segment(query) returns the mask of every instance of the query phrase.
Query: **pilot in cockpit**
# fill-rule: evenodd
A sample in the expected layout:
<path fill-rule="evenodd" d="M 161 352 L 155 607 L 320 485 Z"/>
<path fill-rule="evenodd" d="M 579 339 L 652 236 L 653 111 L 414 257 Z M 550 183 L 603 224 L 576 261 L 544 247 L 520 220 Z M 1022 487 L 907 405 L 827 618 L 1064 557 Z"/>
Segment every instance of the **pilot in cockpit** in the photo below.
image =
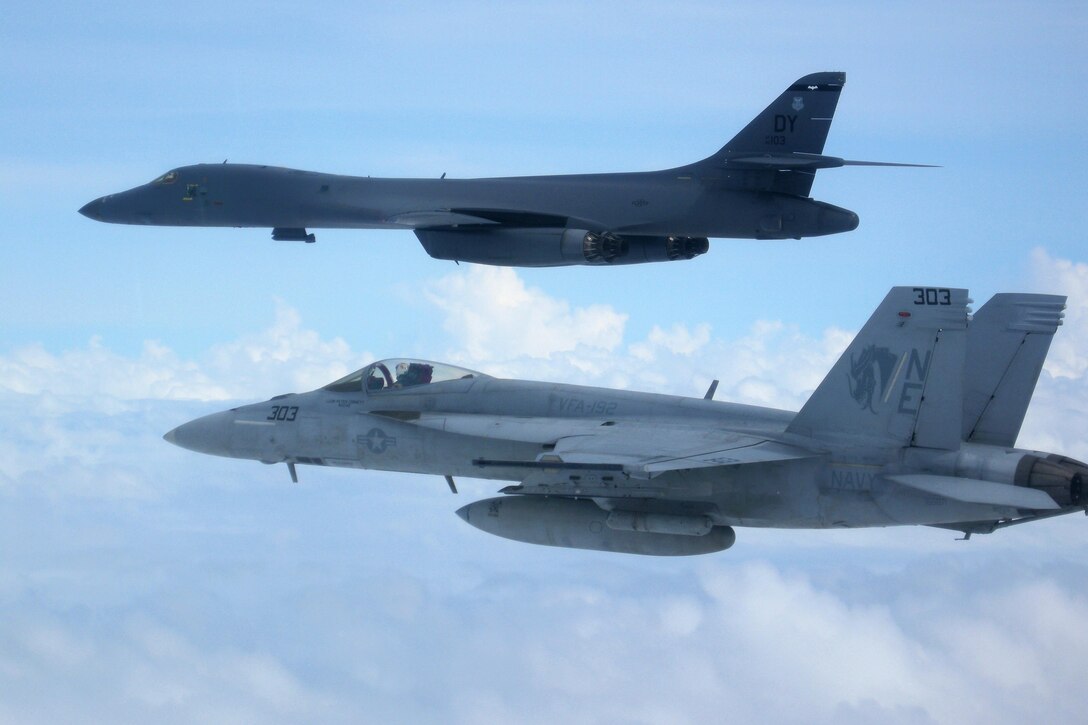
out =
<path fill-rule="evenodd" d="M 396 372 L 397 376 L 395 385 L 398 387 L 410 387 L 430 383 L 432 378 L 433 370 L 433 366 L 422 363 L 403 361 L 396 366 Z"/>

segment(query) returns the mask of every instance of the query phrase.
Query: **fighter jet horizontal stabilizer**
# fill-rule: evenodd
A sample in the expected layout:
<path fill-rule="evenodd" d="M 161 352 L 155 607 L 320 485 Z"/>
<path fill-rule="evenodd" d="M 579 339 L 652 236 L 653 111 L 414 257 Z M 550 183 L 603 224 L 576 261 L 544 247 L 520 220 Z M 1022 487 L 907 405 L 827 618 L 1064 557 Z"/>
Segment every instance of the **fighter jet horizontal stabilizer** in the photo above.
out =
<path fill-rule="evenodd" d="M 923 474 L 888 476 L 889 480 L 899 484 L 928 494 L 966 503 L 983 504 L 1029 510 L 1053 510 L 1061 508 L 1045 491 L 1021 486 L 957 477 Z"/>

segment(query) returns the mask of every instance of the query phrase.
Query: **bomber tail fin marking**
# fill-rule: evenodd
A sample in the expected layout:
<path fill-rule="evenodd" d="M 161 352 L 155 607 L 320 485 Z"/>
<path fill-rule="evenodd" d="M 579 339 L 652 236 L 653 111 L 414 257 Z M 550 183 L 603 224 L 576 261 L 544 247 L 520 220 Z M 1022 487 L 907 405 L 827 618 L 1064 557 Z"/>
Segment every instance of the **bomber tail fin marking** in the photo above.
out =
<path fill-rule="evenodd" d="M 788 427 L 788 432 L 815 438 L 851 438 L 863 445 L 886 446 L 915 445 L 953 449 L 959 446 L 968 297 L 965 289 L 923 287 L 895 287 L 886 297 Z"/>
<path fill-rule="evenodd" d="M 725 145 L 716 156 L 726 156 L 769 153 L 777 155 L 782 153 L 801 152 L 821 155 L 845 79 L 845 74 L 840 72 L 822 72 L 808 75 L 797 80 Z"/>
<path fill-rule="evenodd" d="M 722 176 L 732 185 L 745 189 L 776 192 L 808 198 L 817 169 L 849 166 L 923 167 L 931 165 L 852 160 L 823 155 L 823 150 L 845 80 L 843 72 L 821 72 L 804 76 L 791 85 L 715 154 L 684 169 L 708 177 Z"/>
<path fill-rule="evenodd" d="M 805 197 L 809 195 L 817 167 L 806 162 L 793 169 L 794 162 L 782 167 L 781 161 L 795 153 L 821 155 L 845 79 L 845 74 L 840 72 L 821 72 L 802 77 L 789 87 L 714 155 L 693 166 L 704 171 L 736 165 L 735 180 L 747 188 L 770 190 Z M 770 166 L 761 166 L 757 160 L 772 158 Z"/>

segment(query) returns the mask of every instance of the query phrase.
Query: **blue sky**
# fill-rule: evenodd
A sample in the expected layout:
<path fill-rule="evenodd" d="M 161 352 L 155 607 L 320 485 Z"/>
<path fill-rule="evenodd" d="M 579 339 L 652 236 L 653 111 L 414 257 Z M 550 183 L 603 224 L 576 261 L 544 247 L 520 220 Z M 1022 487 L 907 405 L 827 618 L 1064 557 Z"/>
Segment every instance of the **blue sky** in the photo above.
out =
<path fill-rule="evenodd" d="M 1078 677 L 1086 662 L 1084 521 L 1075 516 L 962 543 L 935 529 L 846 532 L 739 531 L 736 547 L 716 556 L 672 562 L 531 547 L 489 537 L 466 526 L 451 512 L 496 486 L 467 480 L 454 500 L 439 478 L 306 468 L 296 488 L 281 468 L 199 456 L 167 446 L 159 436 L 177 423 L 237 401 L 315 387 L 380 356 L 441 358 L 497 374 L 697 395 L 720 377 L 719 397 L 797 409 L 892 284 L 966 285 L 979 304 L 996 291 L 1033 290 L 1069 293 L 1071 303 L 1019 443 L 1088 459 L 1088 261 L 1083 234 L 1088 13 L 1082 3 L 537 3 L 402 4 L 398 6 L 201 3 L 14 4 L 0 29 L 0 283 L 0 721 L 261 720 L 695 722 L 730 712 L 750 721 L 923 722 L 1074 720 L 1088 704 Z M 820 172 L 813 196 L 859 212 L 862 226 L 845 236 L 782 242 L 712 240 L 710 254 L 688 262 L 618 269 L 497 270 L 430 260 L 409 232 L 319 231 L 317 245 L 272 243 L 266 230 L 162 229 L 99 225 L 75 213 L 88 199 L 145 182 L 176 165 L 226 159 L 359 175 L 466 176 L 640 170 L 683 164 L 713 153 L 796 77 L 823 69 L 849 75 L 826 151 L 849 158 L 941 164 L 941 169 L 842 169 Z"/>

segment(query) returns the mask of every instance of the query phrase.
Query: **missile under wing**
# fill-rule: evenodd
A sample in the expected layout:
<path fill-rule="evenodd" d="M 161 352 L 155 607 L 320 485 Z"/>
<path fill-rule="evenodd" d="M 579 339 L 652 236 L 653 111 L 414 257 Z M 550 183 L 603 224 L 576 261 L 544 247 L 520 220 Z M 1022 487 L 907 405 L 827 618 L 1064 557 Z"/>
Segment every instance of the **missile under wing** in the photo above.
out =
<path fill-rule="evenodd" d="M 285 395 L 199 418 L 166 433 L 167 441 L 203 453 L 286 464 L 295 480 L 298 465 L 339 466 L 442 475 L 455 492 L 454 476 L 510 481 L 498 497 L 469 503 L 456 513 L 482 531 L 529 543 L 652 555 L 684 555 L 720 551 L 734 544 L 737 527 L 826 528 L 915 525 L 946 527 L 970 535 L 1086 509 L 1088 466 L 1064 456 L 1012 447 L 1051 341 L 1063 317 L 1064 296 L 999 294 L 970 318 L 966 290 L 946 287 L 894 287 L 799 413 L 721 402 L 697 399 L 576 385 L 500 379 L 452 365 L 413 359 L 383 359 L 311 393 Z"/>
<path fill-rule="evenodd" d="M 797 80 L 715 154 L 693 164 L 652 172 L 466 179 L 396 179 L 347 176 L 249 164 L 201 164 L 173 169 L 145 185 L 96 199 L 79 210 L 87 217 L 103 222 L 167 226 L 268 227 L 276 240 L 314 242 L 313 228 L 405 229 L 413 231 L 427 252 L 434 258 L 506 266 L 616 265 L 691 259 L 708 251 L 710 238 L 779 239 L 820 236 L 853 230 L 859 224 L 856 213 L 809 197 L 816 170 L 847 165 L 904 165 L 849 161 L 822 153 L 845 77 L 843 73 L 822 71 Z"/>

